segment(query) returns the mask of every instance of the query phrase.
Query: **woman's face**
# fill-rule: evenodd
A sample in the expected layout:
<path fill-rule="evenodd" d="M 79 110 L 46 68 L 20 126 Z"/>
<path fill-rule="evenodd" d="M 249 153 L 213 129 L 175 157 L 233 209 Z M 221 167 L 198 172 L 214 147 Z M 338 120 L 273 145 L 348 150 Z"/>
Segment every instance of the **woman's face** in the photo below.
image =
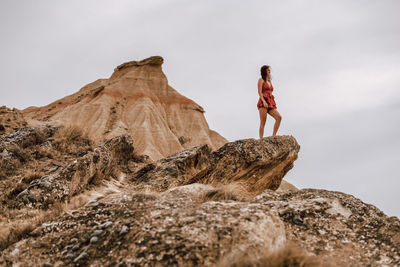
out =
<path fill-rule="evenodd" d="M 270 68 L 267 68 L 267 74 L 269 77 L 271 72 Z"/>

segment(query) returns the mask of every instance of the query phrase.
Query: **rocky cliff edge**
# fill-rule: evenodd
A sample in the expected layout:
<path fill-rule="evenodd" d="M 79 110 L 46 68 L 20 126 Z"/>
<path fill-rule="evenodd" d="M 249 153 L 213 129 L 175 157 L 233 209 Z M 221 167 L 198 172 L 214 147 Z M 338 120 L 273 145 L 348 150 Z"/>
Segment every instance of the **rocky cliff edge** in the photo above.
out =
<path fill-rule="evenodd" d="M 27 128 L 0 137 L 1 154 L 0 159 L 2 170 L 8 170 L 2 177 L 1 190 L 0 265 L 65 266 L 110 265 L 135 266 L 152 265 L 203 266 L 255 266 L 273 263 L 277 266 L 397 266 L 400 262 L 400 223 L 398 218 L 386 216 L 374 206 L 366 204 L 351 195 L 323 190 L 305 189 L 294 191 L 275 191 L 287 171 L 292 167 L 300 148 L 292 136 L 269 137 L 259 140 L 249 139 L 228 143 L 214 152 L 207 145 L 195 147 L 154 162 L 149 162 L 148 158 L 135 155 L 135 141 L 128 136 L 116 137 L 96 147 L 80 133 L 70 129 L 42 126 Z"/>

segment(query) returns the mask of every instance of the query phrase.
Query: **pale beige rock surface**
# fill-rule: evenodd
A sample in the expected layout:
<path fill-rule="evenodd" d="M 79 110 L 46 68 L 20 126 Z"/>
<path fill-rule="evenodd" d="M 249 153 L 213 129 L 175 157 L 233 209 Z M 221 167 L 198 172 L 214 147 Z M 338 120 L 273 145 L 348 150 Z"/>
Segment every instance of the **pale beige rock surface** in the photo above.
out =
<path fill-rule="evenodd" d="M 145 188 L 162 192 L 174 186 L 196 183 L 219 185 L 235 185 L 251 195 L 255 195 L 267 189 L 274 190 L 278 189 L 282 179 L 285 175 L 293 166 L 294 162 L 297 158 L 300 147 L 295 138 L 291 136 L 273 136 L 260 139 L 245 139 L 227 143 L 216 151 L 210 153 L 210 148 L 206 145 L 191 148 L 155 162 L 150 163 L 130 175 L 130 180 L 136 184 L 138 190 Z"/>
<path fill-rule="evenodd" d="M 100 79 L 83 87 L 80 91 L 43 107 L 31 107 L 23 110 L 23 114 L 30 125 L 46 124 L 67 126 L 71 125 L 78 126 L 92 139 L 98 144 L 108 139 L 124 134 L 129 134 L 135 142 L 135 149 L 136 153 L 149 155 L 151 159 L 156 160 L 173 154 L 183 149 L 206 143 L 213 149 L 217 149 L 228 141 L 210 128 L 205 120 L 203 108 L 193 101 L 183 96 L 170 86 L 166 77 L 162 71 L 163 57 L 151 57 L 145 60 L 127 62 L 117 67 L 109 79 Z"/>
<path fill-rule="evenodd" d="M 298 191 L 299 189 L 292 184 L 284 180 L 282 180 L 280 185 L 278 189 L 276 191 L 280 192 L 287 191 Z"/>

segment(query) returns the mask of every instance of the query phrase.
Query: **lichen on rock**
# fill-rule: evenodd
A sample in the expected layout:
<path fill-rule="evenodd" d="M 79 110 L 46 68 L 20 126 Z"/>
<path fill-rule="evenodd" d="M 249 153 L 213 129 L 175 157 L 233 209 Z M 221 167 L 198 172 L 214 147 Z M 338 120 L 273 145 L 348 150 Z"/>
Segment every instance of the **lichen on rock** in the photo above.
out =
<path fill-rule="evenodd" d="M 226 144 L 214 152 L 206 145 L 191 148 L 180 152 L 174 155 L 147 165 L 130 175 L 132 181 L 138 185 L 137 190 L 144 188 L 161 192 L 175 186 L 195 183 L 200 183 L 216 185 L 219 184 L 240 184 L 244 190 L 255 195 L 267 189 L 276 190 L 279 186 L 284 175 L 293 167 L 293 163 L 297 158 L 300 147 L 295 139 L 290 136 L 279 136 L 277 137 L 268 137 L 261 140 L 249 139 L 232 142 Z"/>

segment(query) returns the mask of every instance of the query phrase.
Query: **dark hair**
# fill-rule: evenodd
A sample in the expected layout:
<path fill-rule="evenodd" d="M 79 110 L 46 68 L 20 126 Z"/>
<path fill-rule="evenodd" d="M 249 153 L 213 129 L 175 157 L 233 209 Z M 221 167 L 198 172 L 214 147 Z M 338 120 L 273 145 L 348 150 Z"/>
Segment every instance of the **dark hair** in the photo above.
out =
<path fill-rule="evenodd" d="M 262 79 L 265 81 L 266 81 L 267 73 L 267 69 L 271 68 L 270 67 L 269 65 L 263 65 L 260 70 Z M 268 80 L 271 80 L 271 78 L 270 76 Z"/>

